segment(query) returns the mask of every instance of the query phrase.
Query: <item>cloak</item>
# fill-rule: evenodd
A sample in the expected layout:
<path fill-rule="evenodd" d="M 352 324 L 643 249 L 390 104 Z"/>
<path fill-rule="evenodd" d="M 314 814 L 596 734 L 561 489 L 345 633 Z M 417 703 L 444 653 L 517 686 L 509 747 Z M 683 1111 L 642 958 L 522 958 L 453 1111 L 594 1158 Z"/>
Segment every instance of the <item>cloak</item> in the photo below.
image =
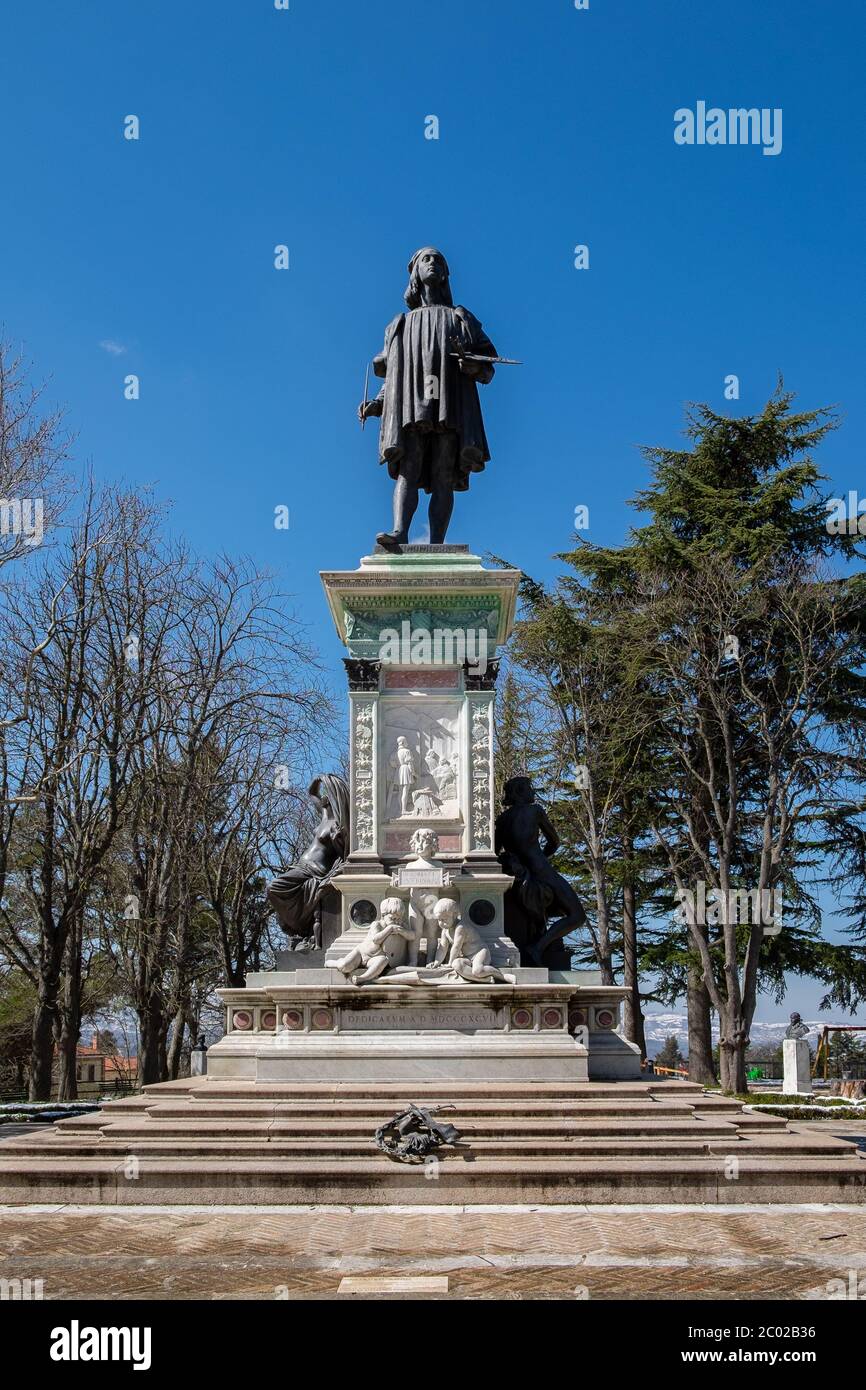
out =
<path fill-rule="evenodd" d="M 477 355 L 496 356 L 496 350 L 477 319 L 463 306 L 432 305 L 422 306 L 397 315 L 387 327 L 383 351 L 373 359 L 374 374 L 385 379 L 378 398 L 384 402 L 380 430 L 380 463 L 387 463 L 390 476 L 397 480 L 405 450 L 404 433 L 407 429 L 426 431 L 452 430 L 459 436 L 453 488 L 458 491 L 468 490 L 470 473 L 481 471 L 490 457 L 475 380 L 486 383 L 495 375 L 493 365 L 480 364 L 477 379 L 465 375 L 458 369 L 457 358 L 448 355 L 452 339 Z M 422 477 L 422 486 L 429 492 L 429 480 Z"/>

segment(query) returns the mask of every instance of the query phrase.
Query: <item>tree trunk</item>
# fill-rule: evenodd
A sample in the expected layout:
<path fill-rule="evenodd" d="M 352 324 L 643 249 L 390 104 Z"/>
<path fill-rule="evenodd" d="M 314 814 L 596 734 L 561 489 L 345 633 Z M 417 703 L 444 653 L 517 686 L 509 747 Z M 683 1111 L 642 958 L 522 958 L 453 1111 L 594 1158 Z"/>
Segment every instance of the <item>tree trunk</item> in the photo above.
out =
<path fill-rule="evenodd" d="M 748 1090 L 746 1071 L 746 1054 L 749 1038 L 741 1017 L 721 1019 L 720 1058 L 721 1084 L 723 1090 L 744 1095 Z"/>
<path fill-rule="evenodd" d="M 748 1089 L 745 1058 L 745 1047 L 743 1043 L 736 1041 L 732 1043 L 723 1043 L 720 1048 L 720 1057 L 721 1083 L 723 1091 L 739 1094 L 745 1094 Z"/>
<path fill-rule="evenodd" d="M 44 994 L 40 983 L 39 997 L 34 1015 L 28 1089 L 29 1101 L 42 1101 L 51 1099 L 52 1081 L 52 1069 L 54 1046 L 54 1024 L 56 1012 L 56 1004 L 50 1000 L 50 995 Z"/>
<path fill-rule="evenodd" d="M 710 998 L 699 967 L 691 967 L 688 972 L 687 993 L 688 1037 L 688 1063 L 689 1079 L 704 1085 L 714 1085 L 716 1081 L 712 1044 L 711 1013 Z"/>
<path fill-rule="evenodd" d="M 60 1021 L 60 1035 L 58 1043 L 58 1100 L 74 1100 L 78 1098 L 77 1070 L 77 1054 L 81 1024 L 81 937 L 80 924 L 76 923 L 69 932 L 66 949 L 66 965 L 59 1013 Z"/>
<path fill-rule="evenodd" d="M 174 1018 L 171 1039 L 167 1056 L 167 1064 L 168 1078 L 173 1081 L 178 1078 L 181 1060 L 186 1020 L 186 1007 L 182 1004 L 179 1005 Z"/>
<path fill-rule="evenodd" d="M 167 1079 L 164 1069 L 165 1056 L 164 1039 L 166 1026 L 159 1000 L 150 1000 L 146 1008 L 139 1013 L 140 1034 L 138 1068 L 138 1078 L 141 1085 L 153 1084 Z"/>
<path fill-rule="evenodd" d="M 604 985 L 612 985 L 616 983 L 613 970 L 610 927 L 610 913 L 603 865 L 596 863 L 594 867 L 594 875 L 597 905 L 595 954 Z"/>
<path fill-rule="evenodd" d="M 64 1011 L 58 1047 L 58 1083 L 57 1098 L 62 1101 L 78 1099 L 77 1070 L 77 1053 L 79 1037 L 79 1030 L 71 1024 L 68 1016 Z"/>
<path fill-rule="evenodd" d="M 62 953 L 58 935 L 56 934 L 43 946 L 44 954 L 38 987 L 37 1003 L 33 1019 L 29 1076 L 29 1100 L 34 1101 L 51 1100 L 55 1026 L 57 1019 Z"/>
<path fill-rule="evenodd" d="M 630 990 L 624 1002 L 623 1021 L 625 1038 L 639 1046 L 641 1058 L 646 1058 L 646 1044 L 643 1013 L 641 1006 L 637 965 L 636 896 L 633 884 L 625 883 L 623 889 L 623 983 Z"/>

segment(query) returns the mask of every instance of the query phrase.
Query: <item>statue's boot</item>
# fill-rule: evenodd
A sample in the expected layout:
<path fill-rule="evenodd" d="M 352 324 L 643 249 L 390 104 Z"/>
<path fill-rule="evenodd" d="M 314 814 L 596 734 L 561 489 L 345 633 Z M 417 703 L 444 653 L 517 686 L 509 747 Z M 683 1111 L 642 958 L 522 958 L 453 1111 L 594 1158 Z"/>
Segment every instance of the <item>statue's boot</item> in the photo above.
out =
<path fill-rule="evenodd" d="M 385 548 L 393 548 L 408 543 L 409 530 L 418 502 L 418 486 L 409 487 L 402 476 L 396 480 L 393 501 L 394 526 L 392 531 L 378 533 L 376 539 L 378 544 Z"/>
<path fill-rule="evenodd" d="M 376 539 L 377 544 L 384 548 L 395 548 L 400 545 L 408 543 L 408 534 L 400 532 L 382 532 L 377 534 Z"/>

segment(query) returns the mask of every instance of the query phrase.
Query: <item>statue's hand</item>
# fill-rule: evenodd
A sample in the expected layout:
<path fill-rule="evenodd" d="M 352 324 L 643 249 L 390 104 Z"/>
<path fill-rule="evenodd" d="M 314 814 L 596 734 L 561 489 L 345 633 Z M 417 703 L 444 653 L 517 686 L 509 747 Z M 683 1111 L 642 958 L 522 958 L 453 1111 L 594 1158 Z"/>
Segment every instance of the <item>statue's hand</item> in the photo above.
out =
<path fill-rule="evenodd" d="M 491 364 L 470 360 L 463 358 L 457 358 L 458 370 L 468 377 L 485 385 L 493 378 L 494 370 Z"/>
<path fill-rule="evenodd" d="M 381 416 L 383 411 L 383 402 L 379 399 L 374 399 L 366 402 L 362 402 L 358 408 L 358 417 L 361 422 L 368 418 Z"/>

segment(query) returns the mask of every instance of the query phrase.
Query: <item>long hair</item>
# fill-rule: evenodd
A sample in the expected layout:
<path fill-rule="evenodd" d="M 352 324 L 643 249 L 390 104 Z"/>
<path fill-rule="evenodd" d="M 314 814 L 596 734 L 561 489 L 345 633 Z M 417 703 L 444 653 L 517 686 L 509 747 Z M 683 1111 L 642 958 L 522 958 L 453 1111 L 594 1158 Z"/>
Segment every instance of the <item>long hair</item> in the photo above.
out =
<path fill-rule="evenodd" d="M 445 278 L 440 287 L 441 303 L 449 307 L 453 307 L 453 302 L 450 285 L 450 273 L 446 258 L 435 247 L 422 247 L 412 256 L 407 268 L 410 274 L 409 283 L 404 293 L 404 299 L 409 309 L 415 309 L 423 303 L 423 288 L 417 272 L 418 261 L 425 251 L 436 251 L 441 258 L 445 267 Z"/>
<path fill-rule="evenodd" d="M 503 786 L 502 797 L 503 806 L 507 809 L 520 804 L 531 804 L 536 798 L 531 779 L 523 774 L 508 779 Z"/>
<path fill-rule="evenodd" d="M 350 796 L 348 787 L 344 779 L 336 774 L 321 774 L 312 781 L 308 794 L 322 799 L 323 794 L 331 805 L 338 826 L 338 830 L 332 841 L 341 859 L 345 859 L 349 838 Z"/>

